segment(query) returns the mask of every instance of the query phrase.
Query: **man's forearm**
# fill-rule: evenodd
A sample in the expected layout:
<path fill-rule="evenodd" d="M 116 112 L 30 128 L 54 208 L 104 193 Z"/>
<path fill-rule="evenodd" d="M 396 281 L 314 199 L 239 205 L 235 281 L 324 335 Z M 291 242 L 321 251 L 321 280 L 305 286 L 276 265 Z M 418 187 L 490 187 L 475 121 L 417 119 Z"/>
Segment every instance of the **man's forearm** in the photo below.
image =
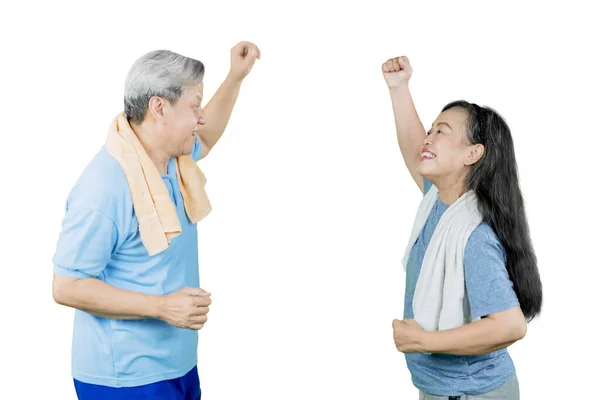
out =
<path fill-rule="evenodd" d="M 204 108 L 206 118 L 206 122 L 199 131 L 199 135 L 209 148 L 213 147 L 221 137 L 230 119 L 233 109 L 238 97 L 242 81 L 233 77 L 228 75 L 215 94 Z"/>
<path fill-rule="evenodd" d="M 92 315 L 93 315 L 97 317 L 110 319 L 131 320 L 135 320 L 147 318 L 148 317 L 144 317 L 132 315 L 111 314 L 101 313 L 95 312 L 90 310 L 86 310 L 82 309 L 82 311 L 85 311 Z"/>
<path fill-rule="evenodd" d="M 457 355 L 480 355 L 489 353 L 507 347 L 523 337 L 524 335 L 517 325 L 513 328 L 509 325 L 505 325 L 500 321 L 484 318 L 478 321 L 464 325 L 458 328 L 447 330 L 426 332 L 424 336 L 424 352 Z"/>
<path fill-rule="evenodd" d="M 133 319 L 158 318 L 159 314 L 160 296 L 149 295 L 120 289 L 94 278 L 78 279 L 59 277 L 55 276 L 55 281 L 53 285 L 53 294 L 56 301 L 60 304 L 79 309 L 100 317 L 118 319 Z"/>

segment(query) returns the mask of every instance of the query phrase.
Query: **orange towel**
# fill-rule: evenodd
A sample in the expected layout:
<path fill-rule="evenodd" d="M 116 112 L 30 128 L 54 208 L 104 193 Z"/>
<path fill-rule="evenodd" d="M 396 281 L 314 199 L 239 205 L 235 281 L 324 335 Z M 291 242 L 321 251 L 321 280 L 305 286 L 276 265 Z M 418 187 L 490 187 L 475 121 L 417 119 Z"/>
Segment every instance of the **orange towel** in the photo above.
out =
<path fill-rule="evenodd" d="M 113 120 L 107 136 L 106 145 L 107 150 L 122 166 L 131 192 L 134 208 L 139 224 L 139 228 L 142 241 L 150 256 L 160 253 L 168 247 L 172 239 L 181 233 L 181 225 L 173 202 L 157 168 L 144 149 L 142 145 L 130 126 L 123 112 Z M 211 205 L 205 191 L 206 178 L 196 163 L 190 155 L 175 157 L 178 179 L 187 215 L 192 223 L 197 223 L 211 211 Z"/>

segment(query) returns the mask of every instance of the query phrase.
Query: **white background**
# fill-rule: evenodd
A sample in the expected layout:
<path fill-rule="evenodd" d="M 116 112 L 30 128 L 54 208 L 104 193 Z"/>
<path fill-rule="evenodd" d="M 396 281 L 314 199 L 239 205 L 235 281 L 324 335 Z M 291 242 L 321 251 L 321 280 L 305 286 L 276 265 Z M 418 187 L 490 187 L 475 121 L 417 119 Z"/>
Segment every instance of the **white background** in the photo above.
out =
<path fill-rule="evenodd" d="M 400 263 L 421 194 L 404 167 L 396 141 L 391 103 L 379 66 L 389 58 L 407 54 L 414 68 L 411 89 L 422 121 L 428 128 L 446 102 L 461 98 L 493 107 L 506 118 L 512 130 L 532 236 L 546 295 L 542 316 L 530 324 L 526 338 L 510 348 L 521 384 L 522 399 L 592 398 L 597 394 L 598 370 L 598 222 L 598 36 L 597 15 L 582 1 L 494 6 L 483 2 L 366 1 L 359 4 L 306 1 L 297 2 L 227 1 L 95 3 L 40 2 L 1 6 L 2 54 L 2 250 L 2 398 L 25 399 L 45 398 L 76 399 L 69 371 L 73 310 L 54 303 L 51 295 L 52 259 L 63 216 L 65 199 L 76 179 L 103 143 L 112 118 L 122 109 L 123 79 L 134 60 L 146 52 L 163 47 L 200 60 L 206 65 L 205 94 L 208 101 L 229 70 L 229 48 L 245 39 L 260 46 L 263 56 L 245 81 L 231 121 L 220 143 L 200 165 L 208 179 L 207 190 L 215 210 L 199 225 L 201 286 L 214 294 L 208 322 L 200 334 L 199 369 L 205 399 L 417 399 L 402 353 L 397 353 L 392 340 L 391 319 L 402 317 L 404 285 Z"/>

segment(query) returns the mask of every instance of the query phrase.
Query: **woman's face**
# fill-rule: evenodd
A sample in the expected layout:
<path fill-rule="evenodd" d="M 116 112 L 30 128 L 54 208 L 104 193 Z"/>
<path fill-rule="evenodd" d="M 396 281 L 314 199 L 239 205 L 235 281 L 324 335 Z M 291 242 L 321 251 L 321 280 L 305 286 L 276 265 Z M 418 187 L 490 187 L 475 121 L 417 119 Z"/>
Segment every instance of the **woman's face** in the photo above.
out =
<path fill-rule="evenodd" d="M 465 110 L 458 108 L 452 108 L 441 113 L 433 123 L 424 140 L 417 167 L 417 172 L 422 176 L 435 183 L 441 179 L 455 181 L 465 178 L 469 169 L 483 154 L 483 145 L 470 145 L 467 135 L 468 114 Z"/>

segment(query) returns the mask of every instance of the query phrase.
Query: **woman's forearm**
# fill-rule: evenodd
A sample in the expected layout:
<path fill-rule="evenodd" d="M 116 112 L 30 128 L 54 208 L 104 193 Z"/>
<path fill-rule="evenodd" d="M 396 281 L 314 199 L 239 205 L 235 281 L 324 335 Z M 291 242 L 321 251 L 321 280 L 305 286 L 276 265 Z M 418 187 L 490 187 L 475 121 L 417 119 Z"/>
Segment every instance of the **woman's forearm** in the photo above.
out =
<path fill-rule="evenodd" d="M 424 332 L 424 352 L 457 355 L 477 355 L 486 354 L 500 349 L 505 348 L 524 337 L 526 332 L 526 324 L 524 320 L 520 321 L 518 315 L 513 317 L 506 315 L 499 318 L 488 317 L 472 323 L 464 325 L 458 328 L 448 330 Z"/>
<path fill-rule="evenodd" d="M 406 163 L 411 166 L 418 161 L 420 147 L 426 134 L 425 128 L 419 118 L 410 93 L 407 81 L 406 83 L 400 86 L 389 89 L 392 102 L 397 138 L 400 148 Z"/>

